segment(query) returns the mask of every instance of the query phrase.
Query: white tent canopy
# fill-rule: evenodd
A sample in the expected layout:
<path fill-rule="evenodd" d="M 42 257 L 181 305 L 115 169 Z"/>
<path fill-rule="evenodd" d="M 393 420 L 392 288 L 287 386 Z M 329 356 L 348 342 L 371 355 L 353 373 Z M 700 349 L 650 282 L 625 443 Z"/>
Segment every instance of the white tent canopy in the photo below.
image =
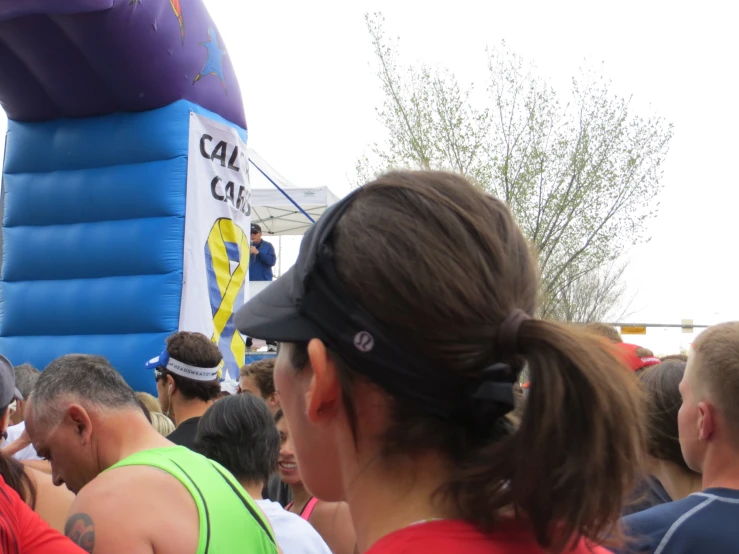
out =
<path fill-rule="evenodd" d="M 302 235 L 325 211 L 328 207 L 338 201 L 338 197 L 325 186 L 307 188 L 303 187 L 296 187 L 272 168 L 253 150 L 249 149 L 247 152 L 250 164 L 249 172 L 252 188 L 251 192 L 252 222 L 260 225 L 265 235 Z"/>

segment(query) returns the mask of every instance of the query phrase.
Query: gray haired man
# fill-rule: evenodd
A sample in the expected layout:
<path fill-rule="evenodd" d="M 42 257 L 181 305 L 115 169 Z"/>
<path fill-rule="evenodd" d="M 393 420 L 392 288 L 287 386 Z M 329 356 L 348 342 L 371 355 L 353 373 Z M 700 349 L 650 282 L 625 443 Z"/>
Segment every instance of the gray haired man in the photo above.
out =
<path fill-rule="evenodd" d="M 42 461 L 36 452 L 25 429 L 25 412 L 27 401 L 40 374 L 39 370 L 30 364 L 25 363 L 14 367 L 16 387 L 22 397 L 15 400 L 15 411 L 11 413 L 10 420 L 11 424 L 6 430 L 7 435 L 3 450 L 7 455 L 11 455 L 18 460 L 27 461 L 34 461 L 34 468 L 44 471 L 49 471 L 48 464 Z"/>

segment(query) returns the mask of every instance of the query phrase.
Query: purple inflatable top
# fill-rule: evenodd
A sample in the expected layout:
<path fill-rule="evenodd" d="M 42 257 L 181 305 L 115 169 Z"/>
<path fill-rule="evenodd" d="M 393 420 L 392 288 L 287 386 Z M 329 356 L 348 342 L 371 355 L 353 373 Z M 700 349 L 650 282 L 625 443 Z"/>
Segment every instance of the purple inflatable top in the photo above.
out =
<path fill-rule="evenodd" d="M 246 127 L 240 90 L 230 59 L 220 36 L 201 0 L 0 0 L 0 103 L 10 119 L 22 121 L 39 121 L 63 117 L 85 117 L 118 112 L 142 111 L 162 107 L 180 99 L 188 100 L 214 112 L 242 127 Z"/>

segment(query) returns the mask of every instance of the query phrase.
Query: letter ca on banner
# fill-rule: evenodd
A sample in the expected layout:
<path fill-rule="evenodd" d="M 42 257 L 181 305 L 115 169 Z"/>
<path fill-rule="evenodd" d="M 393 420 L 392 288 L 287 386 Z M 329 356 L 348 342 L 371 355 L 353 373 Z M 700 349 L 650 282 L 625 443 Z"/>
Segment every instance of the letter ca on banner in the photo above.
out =
<path fill-rule="evenodd" d="M 214 224 L 209 234 L 205 247 L 205 256 L 210 304 L 212 311 L 214 329 L 212 340 L 222 352 L 226 369 L 232 376 L 237 374 L 245 358 L 245 340 L 235 328 L 234 317 L 235 306 L 241 307 L 244 302 L 244 292 L 249 260 L 249 240 L 244 231 L 229 218 L 218 218 Z"/>

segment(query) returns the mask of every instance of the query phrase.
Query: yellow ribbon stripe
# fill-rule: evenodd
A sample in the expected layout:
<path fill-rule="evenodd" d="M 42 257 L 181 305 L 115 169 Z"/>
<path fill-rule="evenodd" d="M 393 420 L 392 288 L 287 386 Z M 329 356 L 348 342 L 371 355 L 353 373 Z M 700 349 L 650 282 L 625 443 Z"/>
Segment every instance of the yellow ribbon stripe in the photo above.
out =
<path fill-rule="evenodd" d="M 206 262 L 214 329 L 212 340 L 222 350 L 225 364 L 232 374 L 243 364 L 245 357 L 245 341 L 234 325 L 233 316 L 237 299 L 243 291 L 247 274 L 249 257 L 249 240 L 244 231 L 229 218 L 219 218 L 214 224 L 208 236 L 206 247 Z M 235 269 L 231 272 L 231 261 L 237 261 Z M 228 253 L 229 247 L 233 253 L 230 260 Z"/>

